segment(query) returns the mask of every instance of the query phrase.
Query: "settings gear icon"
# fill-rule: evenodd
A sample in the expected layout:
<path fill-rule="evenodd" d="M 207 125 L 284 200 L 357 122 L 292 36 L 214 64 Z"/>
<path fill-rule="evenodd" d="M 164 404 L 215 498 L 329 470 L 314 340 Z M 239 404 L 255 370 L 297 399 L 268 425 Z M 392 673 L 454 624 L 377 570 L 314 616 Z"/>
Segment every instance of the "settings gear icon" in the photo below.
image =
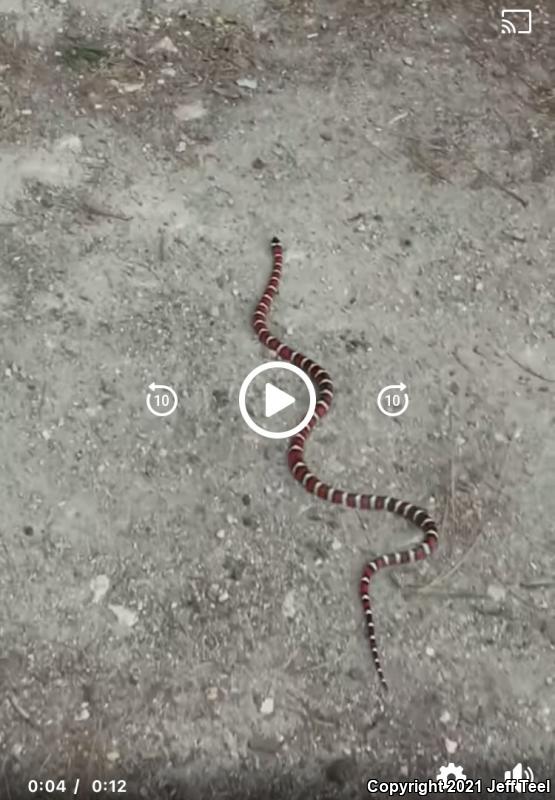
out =
<path fill-rule="evenodd" d="M 441 781 L 445 783 L 449 777 L 453 776 L 455 780 L 465 780 L 466 778 L 462 766 L 458 766 L 451 762 L 447 765 L 441 767 L 437 776 L 436 775 L 436 780 Z"/>

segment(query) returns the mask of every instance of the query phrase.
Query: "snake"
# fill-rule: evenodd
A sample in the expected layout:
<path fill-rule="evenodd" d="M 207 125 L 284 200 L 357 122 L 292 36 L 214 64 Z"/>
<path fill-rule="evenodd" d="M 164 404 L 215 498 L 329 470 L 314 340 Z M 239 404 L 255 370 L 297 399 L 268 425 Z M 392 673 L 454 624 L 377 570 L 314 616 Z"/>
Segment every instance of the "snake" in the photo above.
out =
<path fill-rule="evenodd" d="M 289 443 L 287 458 L 289 469 L 294 479 L 302 485 L 306 491 L 321 499 L 337 505 L 360 510 L 383 510 L 405 518 L 423 533 L 420 541 L 401 550 L 377 556 L 364 565 L 359 584 L 359 593 L 366 624 L 367 635 L 372 659 L 382 691 L 388 692 L 388 687 L 377 645 L 370 595 L 370 583 L 376 573 L 383 568 L 419 562 L 433 554 L 438 545 L 438 527 L 426 509 L 409 502 L 392 497 L 373 494 L 355 494 L 332 486 L 319 479 L 305 463 L 304 450 L 309 436 L 315 426 L 329 411 L 334 397 L 333 382 L 328 372 L 316 362 L 279 340 L 268 328 L 268 316 L 281 282 L 283 265 L 283 247 L 279 238 L 275 235 L 271 241 L 273 268 L 252 317 L 252 327 L 262 345 L 276 354 L 278 358 L 297 366 L 310 378 L 316 389 L 317 400 L 313 414 L 306 425 L 292 437 Z"/>

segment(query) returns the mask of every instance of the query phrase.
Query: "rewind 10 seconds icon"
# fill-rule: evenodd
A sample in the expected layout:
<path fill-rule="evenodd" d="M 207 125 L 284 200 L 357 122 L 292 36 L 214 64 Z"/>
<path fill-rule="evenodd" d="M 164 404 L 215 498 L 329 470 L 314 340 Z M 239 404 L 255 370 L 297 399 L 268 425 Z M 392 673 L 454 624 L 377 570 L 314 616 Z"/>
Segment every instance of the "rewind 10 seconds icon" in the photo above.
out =
<path fill-rule="evenodd" d="M 532 30 L 532 17 L 531 10 L 523 9 L 504 9 L 501 13 L 502 18 L 501 25 L 501 34 L 531 34 Z"/>

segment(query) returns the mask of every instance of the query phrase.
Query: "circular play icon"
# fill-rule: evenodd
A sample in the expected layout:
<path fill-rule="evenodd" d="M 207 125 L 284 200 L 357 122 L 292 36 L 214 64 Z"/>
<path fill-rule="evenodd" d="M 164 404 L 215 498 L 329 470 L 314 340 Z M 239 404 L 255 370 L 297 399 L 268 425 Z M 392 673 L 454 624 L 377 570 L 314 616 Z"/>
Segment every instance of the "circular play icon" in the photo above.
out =
<path fill-rule="evenodd" d="M 316 407 L 316 392 L 313 384 L 309 377 L 298 367 L 289 363 L 273 361 L 261 365 L 252 370 L 242 383 L 239 394 L 239 406 L 241 414 L 249 428 L 264 437 L 274 439 L 288 438 L 293 436 L 305 427 L 313 415 Z M 275 373 L 272 381 L 265 380 L 263 391 L 258 391 L 264 398 L 258 416 L 262 419 L 272 419 L 276 429 L 268 429 L 257 423 L 253 418 L 251 410 L 247 408 L 247 397 L 253 383 L 263 373 L 274 369 Z M 301 421 L 286 430 L 281 429 L 285 417 L 283 413 L 286 409 L 290 409 L 292 413 L 296 413 L 296 417 L 306 409 Z M 277 370 L 293 373 L 297 379 L 291 391 L 287 391 L 276 384 L 284 385 L 284 376 L 278 374 Z M 299 377 L 305 386 L 297 386 Z"/>

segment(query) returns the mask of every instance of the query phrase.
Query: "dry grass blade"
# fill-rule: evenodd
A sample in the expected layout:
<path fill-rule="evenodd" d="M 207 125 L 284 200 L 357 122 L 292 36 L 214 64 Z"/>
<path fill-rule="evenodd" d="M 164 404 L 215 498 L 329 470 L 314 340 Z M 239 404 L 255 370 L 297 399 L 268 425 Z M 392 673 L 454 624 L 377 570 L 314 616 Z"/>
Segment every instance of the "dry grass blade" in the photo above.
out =
<path fill-rule="evenodd" d="M 523 581 L 519 583 L 519 586 L 525 589 L 532 590 L 543 588 L 547 588 L 555 586 L 555 576 L 551 579 L 537 579 L 529 581 Z"/>
<path fill-rule="evenodd" d="M 509 353 L 507 353 L 507 357 L 520 368 L 529 374 L 543 381 L 551 383 L 555 383 L 555 378 L 550 378 L 546 377 L 535 371 L 529 367 L 523 364 L 516 359 Z"/>

